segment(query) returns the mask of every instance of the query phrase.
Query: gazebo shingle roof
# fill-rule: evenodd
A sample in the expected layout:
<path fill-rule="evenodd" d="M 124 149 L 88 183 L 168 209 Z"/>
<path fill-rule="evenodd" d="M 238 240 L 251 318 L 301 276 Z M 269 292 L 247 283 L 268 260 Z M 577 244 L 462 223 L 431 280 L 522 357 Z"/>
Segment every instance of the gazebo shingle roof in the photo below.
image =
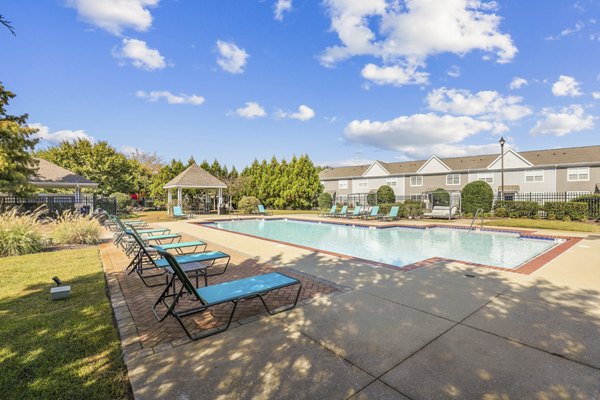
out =
<path fill-rule="evenodd" d="M 166 189 L 179 187 L 188 188 L 228 188 L 225 184 L 215 177 L 197 165 L 193 164 L 169 182 L 162 188 Z"/>
<path fill-rule="evenodd" d="M 98 187 L 97 183 L 91 181 L 84 177 L 43 159 L 37 158 L 38 164 L 37 175 L 30 178 L 29 182 L 35 186 L 48 187 L 94 187 Z"/>

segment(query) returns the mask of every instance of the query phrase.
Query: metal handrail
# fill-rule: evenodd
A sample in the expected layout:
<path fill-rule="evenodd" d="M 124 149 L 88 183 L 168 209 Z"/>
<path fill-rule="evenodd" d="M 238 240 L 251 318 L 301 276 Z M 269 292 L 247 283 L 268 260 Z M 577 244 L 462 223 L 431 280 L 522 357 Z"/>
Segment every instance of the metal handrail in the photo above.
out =
<path fill-rule="evenodd" d="M 478 208 L 476 211 L 475 215 L 474 215 L 469 229 L 472 230 L 473 230 L 473 226 L 477 217 L 477 216 L 481 214 L 481 229 L 483 226 L 483 212 L 484 212 L 482 208 Z"/>

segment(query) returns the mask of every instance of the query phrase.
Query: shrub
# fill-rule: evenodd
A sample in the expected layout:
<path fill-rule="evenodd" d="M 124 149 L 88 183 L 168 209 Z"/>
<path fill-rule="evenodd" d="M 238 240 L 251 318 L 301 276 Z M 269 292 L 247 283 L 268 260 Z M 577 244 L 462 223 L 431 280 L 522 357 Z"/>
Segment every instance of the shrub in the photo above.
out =
<path fill-rule="evenodd" d="M 390 211 L 393 206 L 398 206 L 399 208 L 398 216 L 401 218 L 405 218 L 408 216 L 407 209 L 406 205 L 403 203 L 387 203 L 383 204 L 379 204 L 379 213 L 382 214 L 387 215 Z"/>
<path fill-rule="evenodd" d="M 318 197 L 317 201 L 319 208 L 324 209 L 330 209 L 332 206 L 333 201 L 332 197 L 329 193 L 325 192 L 322 192 Z"/>
<path fill-rule="evenodd" d="M 446 190 L 442 188 L 438 188 L 432 193 L 433 205 L 434 206 L 446 206 L 446 207 L 450 205 L 450 195 Z"/>
<path fill-rule="evenodd" d="M 4 257 L 35 253 L 41 251 L 44 247 L 44 241 L 41 232 L 40 218 L 46 212 L 46 208 L 39 208 L 32 212 L 27 212 L 20 214 L 18 208 L 14 208 L 0 214 L 0 256 Z"/>
<path fill-rule="evenodd" d="M 498 208 L 504 208 L 511 218 L 533 218 L 540 210 L 540 206 L 537 202 L 529 201 L 497 201 L 494 205 L 493 209 L 496 212 Z"/>
<path fill-rule="evenodd" d="M 493 199 L 493 191 L 491 187 L 488 183 L 481 181 L 475 181 L 465 185 L 461 193 L 461 203 L 463 212 L 468 213 L 475 213 L 480 207 L 484 212 L 488 212 L 492 209 Z"/>
<path fill-rule="evenodd" d="M 377 204 L 377 198 L 376 194 L 372 193 L 371 193 L 367 195 L 367 205 L 368 205 L 372 206 Z"/>
<path fill-rule="evenodd" d="M 53 229 L 53 236 L 56 242 L 62 244 L 84 244 L 91 245 L 100 243 L 101 227 L 99 221 L 91 215 L 87 216 L 71 211 L 66 211 L 55 221 Z"/>
<path fill-rule="evenodd" d="M 570 220 L 579 221 L 583 220 L 587 218 L 588 207 L 588 203 L 582 202 L 545 202 L 544 209 L 548 215 L 549 220 L 551 213 L 557 220 L 564 220 L 566 216 Z"/>
<path fill-rule="evenodd" d="M 117 207 L 119 212 L 126 212 L 128 208 L 132 206 L 133 205 L 133 201 L 128 194 L 116 192 L 112 196 L 116 198 L 117 202 Z"/>
<path fill-rule="evenodd" d="M 395 195 L 393 190 L 390 186 L 386 185 L 382 185 L 377 191 L 377 199 L 378 203 L 394 203 L 395 201 Z"/>
<path fill-rule="evenodd" d="M 256 211 L 258 206 L 260 203 L 259 199 L 255 197 L 251 196 L 243 196 L 238 203 L 238 207 L 242 212 L 246 214 L 250 214 Z"/>
<path fill-rule="evenodd" d="M 587 203 L 588 207 L 587 216 L 588 218 L 596 220 L 600 219 L 600 194 L 591 194 L 589 195 L 580 196 L 570 201 L 572 202 Z"/>
<path fill-rule="evenodd" d="M 411 200 L 407 200 L 404 202 L 404 206 L 406 210 L 406 215 L 407 217 L 415 219 L 416 218 L 420 218 L 423 214 L 425 206 L 424 202 Z"/>
<path fill-rule="evenodd" d="M 496 217 L 505 218 L 508 216 L 508 212 L 506 208 L 500 207 L 498 207 L 494 209 L 494 214 Z"/>

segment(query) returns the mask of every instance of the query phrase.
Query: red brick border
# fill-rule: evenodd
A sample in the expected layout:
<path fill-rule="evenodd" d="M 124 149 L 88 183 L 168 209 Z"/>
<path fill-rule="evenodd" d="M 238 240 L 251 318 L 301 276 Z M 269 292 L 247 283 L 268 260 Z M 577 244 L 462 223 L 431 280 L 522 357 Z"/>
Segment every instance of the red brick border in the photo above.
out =
<path fill-rule="evenodd" d="M 502 228 L 476 228 L 481 231 L 494 232 L 515 233 L 527 238 L 542 239 L 564 239 L 564 242 L 535 257 L 516 268 L 505 268 L 440 257 L 433 257 L 414 263 L 402 266 L 398 266 L 325 250 L 253 235 L 221 229 L 207 225 L 217 222 L 228 222 L 238 220 L 247 220 L 258 219 L 255 217 L 248 218 L 219 219 L 203 222 L 189 222 L 209 229 L 227 232 L 279 244 L 300 248 L 306 250 L 329 255 L 374 266 L 407 272 L 440 262 L 458 262 L 466 265 L 522 274 L 529 275 L 535 272 L 582 240 L 581 238 L 565 236 L 556 236 L 537 234 L 529 230 L 508 229 Z M 461 225 L 453 226 L 437 224 L 416 225 L 396 224 L 376 225 L 367 223 L 341 222 L 294 218 L 271 217 L 261 219 L 270 220 L 290 220 L 294 221 L 320 223 L 348 226 L 382 229 L 399 227 L 411 229 L 423 229 L 437 228 L 467 230 L 471 228 Z"/>

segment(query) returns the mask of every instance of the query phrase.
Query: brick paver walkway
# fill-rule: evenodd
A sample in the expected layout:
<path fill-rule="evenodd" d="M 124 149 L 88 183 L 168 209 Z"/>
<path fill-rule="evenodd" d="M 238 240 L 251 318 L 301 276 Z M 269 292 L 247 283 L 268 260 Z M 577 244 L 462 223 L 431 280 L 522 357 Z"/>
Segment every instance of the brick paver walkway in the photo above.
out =
<path fill-rule="evenodd" d="M 129 261 L 122 251 L 109 242 L 100 246 L 100 254 L 110 286 L 113 305 L 125 348 L 135 346 L 134 351 L 147 355 L 171 348 L 189 341 L 185 333 L 176 320 L 170 316 L 161 322 L 157 321 L 151 309 L 164 287 L 147 288 L 135 273 L 128 275 L 124 271 Z M 226 274 L 209 278 L 210 285 L 274 271 L 282 272 L 300 280 L 303 286 L 298 302 L 304 302 L 319 295 L 333 294 L 344 289 L 331 283 L 288 268 L 280 268 L 260 263 L 256 260 L 209 243 L 208 250 L 220 250 L 232 256 Z M 230 303 L 214 308 L 212 312 L 188 317 L 185 325 L 190 329 L 207 329 L 225 323 L 231 309 Z M 266 312 L 259 299 L 239 303 L 230 329 L 255 319 Z M 275 307 L 292 302 L 297 291 L 295 287 L 279 289 L 268 296 L 268 303 Z M 180 303 L 181 307 L 194 304 L 185 298 Z M 153 282 L 165 282 L 165 277 L 155 277 Z M 122 294 L 115 293 L 115 278 Z M 182 241 L 197 239 L 183 236 Z"/>

